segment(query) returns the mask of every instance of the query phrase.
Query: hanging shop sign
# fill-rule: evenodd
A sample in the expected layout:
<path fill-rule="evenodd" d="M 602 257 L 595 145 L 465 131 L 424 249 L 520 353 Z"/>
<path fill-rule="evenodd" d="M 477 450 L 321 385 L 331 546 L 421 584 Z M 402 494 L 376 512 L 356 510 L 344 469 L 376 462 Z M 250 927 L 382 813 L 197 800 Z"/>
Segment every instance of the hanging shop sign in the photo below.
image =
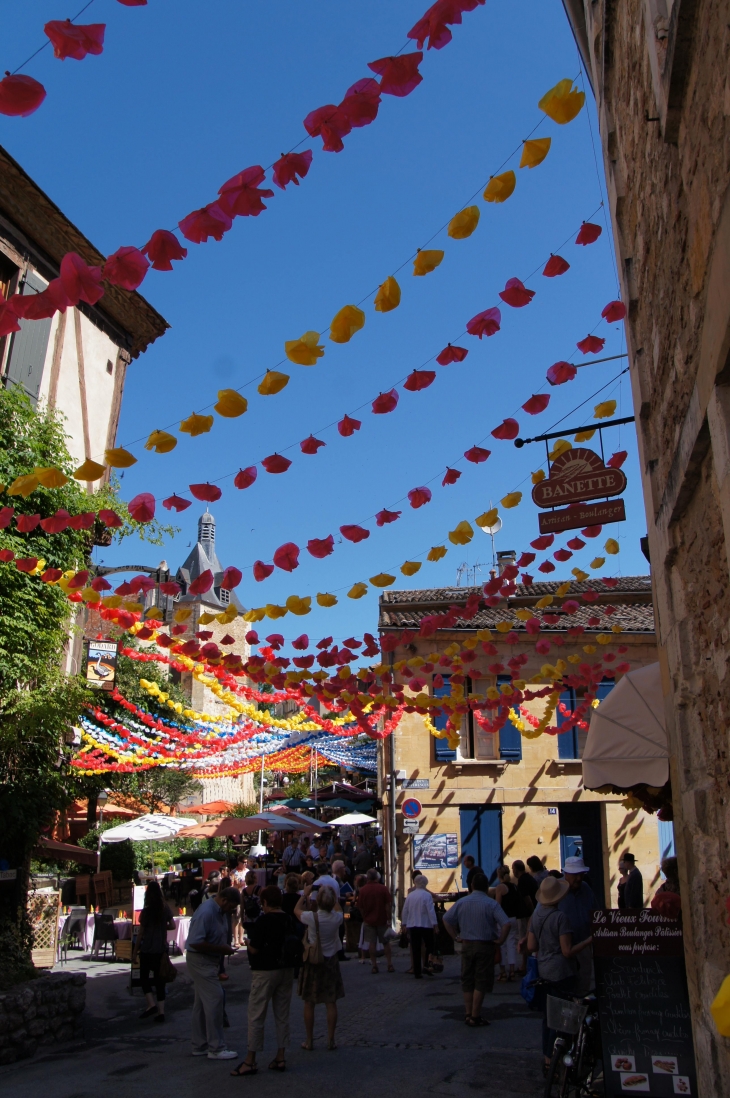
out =
<path fill-rule="evenodd" d="M 85 677 L 87 686 L 94 689 L 100 689 L 110 691 L 114 689 L 117 665 L 118 646 L 117 642 L 89 640 L 87 649 Z"/>
<path fill-rule="evenodd" d="M 579 447 L 562 452 L 551 464 L 549 477 L 533 487 L 532 498 L 539 507 L 548 507 L 618 495 L 624 491 L 627 485 L 627 478 L 621 469 L 605 466 L 600 456 L 590 449 Z"/>
<path fill-rule="evenodd" d="M 607 1098 L 632 1093 L 649 1094 L 661 1098 L 680 1094 L 697 1095 L 697 1087 L 690 1007 L 686 980 L 681 917 L 672 919 L 651 909 L 594 910 L 592 932 L 598 1006 Z"/>
<path fill-rule="evenodd" d="M 574 505 L 563 509 L 541 512 L 538 516 L 539 534 L 555 533 L 597 525 L 602 525 L 625 520 L 625 507 L 623 499 L 606 501 L 596 504 Z"/>

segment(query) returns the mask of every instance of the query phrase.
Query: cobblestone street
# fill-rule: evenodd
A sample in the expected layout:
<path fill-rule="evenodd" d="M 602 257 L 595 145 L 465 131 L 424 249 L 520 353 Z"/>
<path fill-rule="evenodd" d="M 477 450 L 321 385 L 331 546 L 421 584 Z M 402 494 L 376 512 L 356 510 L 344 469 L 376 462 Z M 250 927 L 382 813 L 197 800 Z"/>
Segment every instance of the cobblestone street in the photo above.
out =
<path fill-rule="evenodd" d="M 342 966 L 347 996 L 340 1003 L 337 1052 L 327 1052 L 324 1046 L 324 1008 L 318 1008 L 313 1055 L 300 1049 L 304 1034 L 301 1002 L 295 995 L 292 1004 L 292 1042 L 285 1079 L 265 1070 L 275 1046 L 272 1022 L 267 1020 L 266 1050 L 259 1056 L 260 1072 L 254 1081 L 228 1080 L 233 1063 L 191 1058 L 189 1036 L 193 991 L 182 961 L 177 962 L 179 974 L 168 995 L 168 1021 L 163 1028 L 138 1019 L 143 1003 L 140 991 L 130 998 L 127 974 L 102 964 L 88 978 L 84 1039 L 70 1046 L 42 1050 L 36 1058 L 0 1070 L 0 1085 L 6 1098 L 35 1098 L 50 1084 L 55 1098 L 91 1098 L 105 1092 L 117 1098 L 155 1098 L 171 1089 L 184 1097 L 207 1092 L 213 1082 L 275 1095 L 285 1087 L 330 1087 L 353 1092 L 360 1098 L 380 1098 L 385 1091 L 406 1098 L 429 1094 L 450 1098 L 470 1090 L 488 1092 L 493 1098 L 530 1097 L 541 1094 L 540 1019 L 529 1012 L 517 992 L 517 984 L 496 984 L 495 993 L 485 998 L 483 1015 L 492 1025 L 472 1030 L 464 1025 L 458 974 L 459 957 L 446 957 L 444 974 L 418 982 L 405 974 L 406 956 L 396 951 L 397 974 L 371 975 L 369 967 L 352 960 Z M 226 988 L 230 1046 L 245 1055 L 246 1015 L 250 971 L 243 957 L 234 959 Z"/>

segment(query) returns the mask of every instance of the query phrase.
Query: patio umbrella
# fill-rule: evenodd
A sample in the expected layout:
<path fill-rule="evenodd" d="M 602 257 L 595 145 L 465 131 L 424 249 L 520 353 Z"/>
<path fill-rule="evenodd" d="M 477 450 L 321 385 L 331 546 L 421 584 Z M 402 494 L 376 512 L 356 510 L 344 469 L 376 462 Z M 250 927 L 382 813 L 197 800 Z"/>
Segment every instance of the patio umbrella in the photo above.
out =
<path fill-rule="evenodd" d="M 234 807 L 234 803 L 222 800 L 214 801 L 196 805 L 187 806 L 179 809 L 180 813 L 189 814 L 224 816 L 230 814 Z"/>
<path fill-rule="evenodd" d="M 296 812 L 287 807 L 275 807 L 263 813 L 265 815 L 271 815 L 283 819 L 301 824 L 310 830 L 321 830 L 321 824 L 316 820 Z M 311 804 L 313 807 L 314 803 L 312 800 Z"/>
<path fill-rule="evenodd" d="M 582 760 L 584 786 L 589 789 L 610 785 L 622 790 L 642 783 L 660 789 L 669 779 L 668 750 L 664 711 L 664 703 L 659 662 L 627 672 L 593 712 Z"/>
<path fill-rule="evenodd" d="M 133 841 L 154 840 L 165 840 L 173 836 L 186 827 L 186 821 L 174 817 L 155 814 L 147 814 L 104 831 L 101 835 L 101 842 L 110 843 L 120 842 L 128 839 Z"/>
<path fill-rule="evenodd" d="M 335 798 L 335 799 L 319 802 L 320 806 L 324 808 L 335 808 L 351 810 L 357 810 L 365 807 L 372 808 L 372 800 L 361 804 L 342 798 Z"/>
<path fill-rule="evenodd" d="M 192 837 L 205 838 L 222 837 L 248 833 L 263 830 L 293 830 L 304 831 L 312 829 L 300 823 L 272 814 L 265 813 L 254 816 L 246 817 L 233 817 L 186 826 L 178 833 L 180 838 Z"/>
<path fill-rule="evenodd" d="M 351 812 L 334 819 L 328 822 L 328 826 L 335 826 L 346 825 L 353 826 L 377 823 L 376 819 L 363 813 L 357 812 Z"/>

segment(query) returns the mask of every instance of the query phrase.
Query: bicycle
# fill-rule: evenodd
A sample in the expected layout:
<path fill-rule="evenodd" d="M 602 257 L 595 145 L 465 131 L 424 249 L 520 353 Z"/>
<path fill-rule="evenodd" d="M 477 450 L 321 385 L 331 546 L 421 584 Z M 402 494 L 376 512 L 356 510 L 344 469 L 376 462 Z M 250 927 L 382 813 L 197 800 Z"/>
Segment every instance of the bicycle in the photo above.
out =
<path fill-rule="evenodd" d="M 600 1042 L 595 996 L 591 995 L 576 1001 L 560 999 L 547 994 L 547 1025 L 558 1032 L 546 1077 L 544 1098 L 590 1098 L 603 1093 L 602 1087 L 598 1089 L 603 1077 Z"/>

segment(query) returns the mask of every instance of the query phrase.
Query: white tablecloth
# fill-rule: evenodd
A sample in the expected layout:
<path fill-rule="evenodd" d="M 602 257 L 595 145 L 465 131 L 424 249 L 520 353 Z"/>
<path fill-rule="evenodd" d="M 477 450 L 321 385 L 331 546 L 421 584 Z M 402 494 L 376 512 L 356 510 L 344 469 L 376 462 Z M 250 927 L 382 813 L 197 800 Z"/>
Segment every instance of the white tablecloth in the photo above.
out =
<path fill-rule="evenodd" d="M 172 919 L 175 925 L 175 930 L 167 932 L 167 936 L 168 942 L 172 942 L 180 952 L 184 952 L 192 916 L 176 916 Z"/>
<path fill-rule="evenodd" d="M 184 952 L 191 920 L 190 916 L 174 916 L 175 929 L 167 932 L 167 941 L 174 944 L 180 952 Z M 87 913 L 85 926 L 81 933 L 81 942 L 85 951 L 90 950 L 93 944 L 94 936 L 94 913 Z M 115 919 L 114 924 L 116 928 L 119 940 L 131 940 L 133 924 L 131 919 Z M 59 939 L 69 917 L 68 915 L 60 915 L 59 920 Z"/>

